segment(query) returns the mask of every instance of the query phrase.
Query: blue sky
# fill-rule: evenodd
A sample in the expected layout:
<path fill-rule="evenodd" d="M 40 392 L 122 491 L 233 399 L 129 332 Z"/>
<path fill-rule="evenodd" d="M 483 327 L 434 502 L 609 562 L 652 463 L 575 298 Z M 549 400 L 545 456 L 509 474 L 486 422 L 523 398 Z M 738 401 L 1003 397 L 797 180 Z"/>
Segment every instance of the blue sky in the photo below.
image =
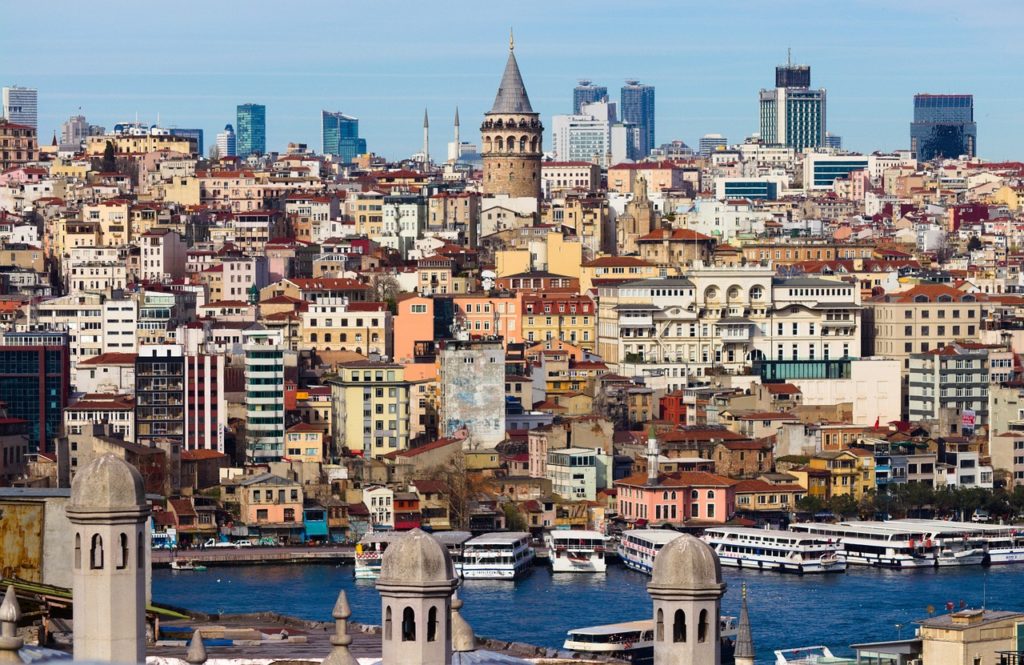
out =
<path fill-rule="evenodd" d="M 7 3 L 0 42 L 0 83 L 38 87 L 41 140 L 47 141 L 63 121 L 80 109 L 92 123 L 107 125 L 134 117 L 168 126 L 204 128 L 208 144 L 244 101 L 267 104 L 268 148 L 282 150 L 289 141 L 302 141 L 320 150 L 320 110 L 340 110 L 358 117 L 370 150 L 392 158 L 407 156 L 420 148 L 423 107 L 430 109 L 432 155 L 443 159 L 455 105 L 460 107 L 463 140 L 477 141 L 479 120 L 491 102 L 506 59 L 509 26 L 515 27 L 517 56 L 534 106 L 549 127 L 551 114 L 570 112 L 572 89 L 579 77 L 607 85 L 613 98 L 626 77 L 657 86 L 657 143 L 680 138 L 693 146 L 704 133 L 719 132 L 735 142 L 757 130 L 757 90 L 773 84 L 774 68 L 792 47 L 795 61 L 812 65 L 813 85 L 828 88 L 828 130 L 843 137 L 847 148 L 863 150 L 907 148 L 914 92 L 974 93 L 980 155 L 987 159 L 1024 159 L 1024 76 L 1019 65 L 1024 61 L 1024 3 L 1019 0 L 904 0 L 644 1 L 513 0 L 508 2 L 336 1 L 286 1 L 141 3 L 114 1 L 95 3 L 56 1 Z"/>

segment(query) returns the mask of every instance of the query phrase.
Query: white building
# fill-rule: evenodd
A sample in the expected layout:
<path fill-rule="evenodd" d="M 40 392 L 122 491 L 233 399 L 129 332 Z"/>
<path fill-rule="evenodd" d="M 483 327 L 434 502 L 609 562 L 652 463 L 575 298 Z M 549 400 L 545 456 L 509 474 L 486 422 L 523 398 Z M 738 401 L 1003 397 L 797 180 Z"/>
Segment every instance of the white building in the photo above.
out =
<path fill-rule="evenodd" d="M 720 201 L 716 199 L 698 198 L 691 207 L 682 211 L 686 227 L 715 238 L 720 242 L 729 242 L 741 235 L 754 235 L 764 233 L 765 222 L 771 221 L 774 216 L 771 212 L 758 209 L 750 200 L 728 200 Z"/>
<path fill-rule="evenodd" d="M 137 349 L 138 302 L 131 298 L 108 298 L 102 303 L 103 335 L 102 353 L 135 353 Z"/>
<path fill-rule="evenodd" d="M 252 462 L 278 461 L 284 456 L 285 429 L 285 377 L 286 355 L 293 353 L 286 350 L 281 330 L 268 330 L 260 326 L 243 331 L 244 369 L 246 397 L 246 459 Z"/>
<path fill-rule="evenodd" d="M 179 279 L 184 276 L 185 270 L 187 245 L 177 232 L 169 230 L 147 232 L 140 238 L 141 254 L 140 279 L 145 281 L 164 282 L 174 279 Z"/>
<path fill-rule="evenodd" d="M 384 486 L 371 486 L 363 490 L 363 503 L 369 511 L 373 525 L 394 527 L 394 491 Z"/>
<path fill-rule="evenodd" d="M 440 351 L 440 368 L 439 372 L 441 413 L 439 426 L 442 436 L 465 436 L 472 447 L 492 448 L 505 439 L 505 352 L 500 338 L 486 340 L 462 341 L 450 339 Z"/>
<path fill-rule="evenodd" d="M 216 139 L 217 150 L 220 157 L 233 157 L 237 155 L 236 146 L 236 136 L 231 124 L 226 124 L 224 131 L 217 134 Z"/>
<path fill-rule="evenodd" d="M 563 498 L 572 501 L 596 501 L 598 466 L 595 449 L 586 448 L 565 448 L 547 451 L 546 477 L 552 481 L 552 491 Z"/>
<path fill-rule="evenodd" d="M 597 102 L 583 105 L 579 115 L 556 115 L 552 117 L 552 150 L 555 159 L 561 161 L 591 162 L 605 168 L 626 161 L 627 133 L 623 125 L 616 121 L 616 104 L 612 102 Z"/>

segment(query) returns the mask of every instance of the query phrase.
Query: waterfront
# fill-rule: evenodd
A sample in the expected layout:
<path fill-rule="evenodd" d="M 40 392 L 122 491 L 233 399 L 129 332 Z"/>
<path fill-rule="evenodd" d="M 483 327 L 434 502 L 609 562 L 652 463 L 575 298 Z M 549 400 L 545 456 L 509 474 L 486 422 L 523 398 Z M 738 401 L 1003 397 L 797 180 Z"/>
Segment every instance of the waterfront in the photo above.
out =
<path fill-rule="evenodd" d="M 973 567 L 898 571 L 852 568 L 845 574 L 794 576 L 727 569 L 722 572 L 729 588 L 723 601 L 723 614 L 738 615 L 741 582 L 746 582 L 758 662 L 770 663 L 774 649 L 822 644 L 839 654 L 849 654 L 849 644 L 912 636 L 914 620 L 924 618 L 929 603 L 941 614 L 947 601 L 979 608 L 987 595 L 988 608 L 1024 611 L 1024 596 L 1018 592 L 1024 575 L 1023 566 Z M 501 639 L 524 641 L 543 646 L 561 647 L 566 631 L 576 627 L 651 617 L 650 600 L 646 591 L 647 577 L 615 564 L 604 574 L 553 574 L 538 565 L 529 576 L 517 582 L 469 581 L 462 586 L 463 612 L 478 634 Z M 153 598 L 160 602 L 209 613 L 234 613 L 268 611 L 314 620 L 328 620 L 339 590 L 346 589 L 356 622 L 379 623 L 379 598 L 372 580 L 354 580 L 351 565 L 270 565 L 216 568 L 202 573 L 174 573 L 168 570 L 153 571 Z"/>

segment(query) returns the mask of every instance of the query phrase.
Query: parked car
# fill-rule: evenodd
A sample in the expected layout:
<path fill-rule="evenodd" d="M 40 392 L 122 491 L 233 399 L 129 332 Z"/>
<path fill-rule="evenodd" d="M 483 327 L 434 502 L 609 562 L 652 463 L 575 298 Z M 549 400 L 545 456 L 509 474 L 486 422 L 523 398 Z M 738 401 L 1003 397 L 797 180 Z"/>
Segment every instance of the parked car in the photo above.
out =
<path fill-rule="evenodd" d="M 210 548 L 237 548 L 238 544 L 233 542 L 227 541 L 219 541 L 214 538 L 209 538 L 203 545 L 203 547 Z"/>
<path fill-rule="evenodd" d="M 971 522 L 989 522 L 991 518 L 990 514 L 986 510 L 978 509 L 974 511 L 971 517 Z"/>

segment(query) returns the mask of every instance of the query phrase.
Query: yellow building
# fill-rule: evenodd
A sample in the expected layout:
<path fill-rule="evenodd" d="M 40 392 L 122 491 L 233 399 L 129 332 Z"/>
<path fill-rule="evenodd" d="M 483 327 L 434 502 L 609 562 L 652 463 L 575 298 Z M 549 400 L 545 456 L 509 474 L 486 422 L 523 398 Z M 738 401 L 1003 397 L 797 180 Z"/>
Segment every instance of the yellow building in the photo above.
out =
<path fill-rule="evenodd" d="M 1019 663 L 1018 656 L 1022 646 L 1018 637 L 1024 621 L 1024 615 L 1018 612 L 969 609 L 946 615 L 936 616 L 920 621 L 918 632 L 922 644 L 921 662 L 931 665 L 998 665 L 1002 663 Z M 1011 657 L 1005 660 L 1000 658 L 1004 653 Z"/>
<path fill-rule="evenodd" d="M 318 463 L 324 461 L 324 443 L 325 434 L 323 430 L 315 426 L 305 423 L 299 423 L 286 430 L 285 439 L 285 448 L 286 458 L 291 461 Z"/>
<path fill-rule="evenodd" d="M 189 155 L 197 153 L 196 140 L 178 136 L 145 134 L 137 136 L 133 135 L 107 135 L 88 137 L 86 144 L 86 155 L 91 156 L 102 156 L 105 151 L 107 142 L 113 143 L 116 154 L 133 155 L 161 151 L 169 151 Z"/>
<path fill-rule="evenodd" d="M 582 264 L 580 268 L 580 292 L 585 293 L 602 280 L 639 280 L 667 276 L 667 270 L 636 257 L 622 256 L 603 256 Z"/>
<path fill-rule="evenodd" d="M 87 161 L 54 160 L 50 164 L 50 177 L 55 178 L 85 180 L 91 169 L 91 164 Z"/>
<path fill-rule="evenodd" d="M 130 210 L 131 202 L 125 199 L 117 198 L 83 206 L 82 215 L 84 221 L 97 223 L 99 227 L 100 237 L 99 241 L 102 246 L 119 246 L 129 244 L 135 235 L 131 227 Z"/>
<path fill-rule="evenodd" d="M 595 255 L 605 250 L 607 241 L 603 234 L 603 230 L 608 227 L 609 211 L 607 200 L 602 196 L 583 195 L 585 196 L 570 196 L 552 201 L 543 211 L 543 223 L 555 226 L 564 226 L 573 230 L 581 245 L 587 248 L 590 255 Z"/>
<path fill-rule="evenodd" d="M 876 486 L 874 457 L 870 451 L 857 448 L 844 450 L 820 452 L 810 459 L 808 466 L 811 471 L 827 471 L 829 475 L 826 493 L 827 499 L 836 496 L 849 495 L 859 501 L 870 491 L 874 490 Z"/>
<path fill-rule="evenodd" d="M 578 239 L 568 240 L 561 232 L 553 231 L 546 234 L 542 240 L 530 240 L 526 245 L 495 251 L 496 274 L 498 278 L 538 270 L 543 270 L 555 274 L 578 278 L 583 260 L 583 246 Z"/>
<path fill-rule="evenodd" d="M 390 355 L 392 349 L 391 338 L 391 314 L 384 303 L 368 302 L 347 302 L 342 299 L 335 300 L 328 298 L 308 305 L 307 310 L 300 313 L 303 348 L 324 352 L 348 351 L 364 355 L 372 353 Z"/>
<path fill-rule="evenodd" d="M 378 458 L 389 453 L 408 449 L 410 437 L 410 398 L 412 383 L 406 379 L 403 365 L 383 362 L 359 361 L 341 365 L 338 374 L 325 382 L 331 386 L 332 418 L 332 432 L 336 447 L 340 449 L 347 448 L 351 453 L 369 458 Z"/>
<path fill-rule="evenodd" d="M 593 352 L 596 346 L 596 306 L 588 296 L 553 294 L 549 297 L 543 294 L 523 296 L 521 328 L 524 341 L 529 343 L 556 340 L 563 341 Z"/>

